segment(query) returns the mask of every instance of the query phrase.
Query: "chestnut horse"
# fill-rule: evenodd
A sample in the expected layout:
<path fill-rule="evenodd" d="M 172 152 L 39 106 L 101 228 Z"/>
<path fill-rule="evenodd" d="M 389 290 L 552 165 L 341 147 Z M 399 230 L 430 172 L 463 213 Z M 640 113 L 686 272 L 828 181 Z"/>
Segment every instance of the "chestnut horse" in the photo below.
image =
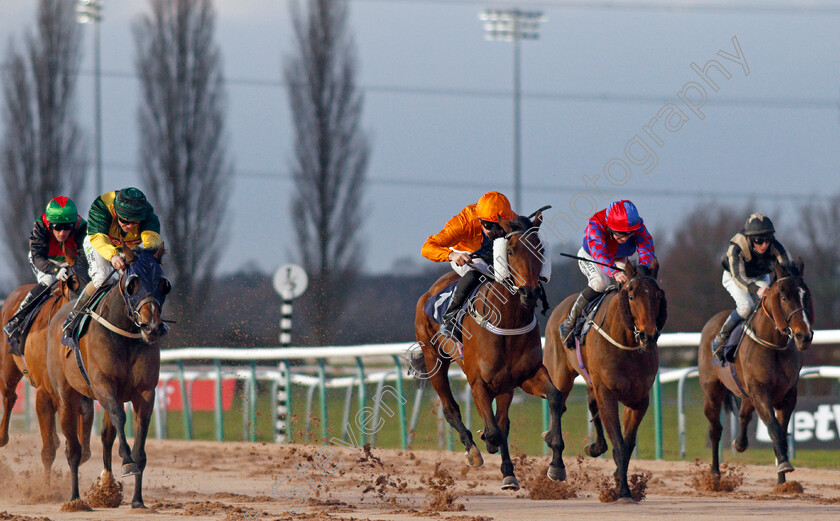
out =
<path fill-rule="evenodd" d="M 36 389 L 36 407 L 42 441 L 41 457 L 47 482 L 50 480 L 50 470 L 54 461 L 59 442 L 55 422 L 57 397 L 48 377 L 46 359 L 46 334 L 49 321 L 69 299 L 71 291 L 76 291 L 79 287 L 78 279 L 73 275 L 65 282 L 59 281 L 56 288 L 42 305 L 23 340 L 23 357 L 8 353 L 10 345 L 7 336 L 3 332 L 0 344 L 0 393 L 3 397 L 4 412 L 0 427 L 0 447 L 6 445 L 9 439 L 8 434 L 11 412 L 17 399 L 16 388 L 26 369 L 30 381 Z M 93 418 L 93 400 L 86 399 L 82 401 L 78 426 L 78 435 L 82 443 L 82 463 L 90 458 L 90 437 Z M 0 323 L 6 323 L 17 311 L 20 303 L 34 285 L 30 284 L 19 287 L 8 295 L 0 312 Z"/>
<path fill-rule="evenodd" d="M 802 365 L 802 353 L 810 346 L 813 336 L 814 310 L 810 291 L 803 279 L 803 264 L 800 259 L 794 266 L 774 266 L 775 280 L 745 325 L 745 335 L 735 358 L 734 369 L 738 382 L 734 379 L 730 368 L 714 365 L 710 345 L 730 311 L 722 311 L 711 318 L 702 330 L 698 356 L 699 380 L 705 396 L 704 412 L 710 424 L 709 435 L 712 446 L 712 474 L 719 477 L 719 446 L 722 429 L 720 418 L 721 407 L 729 391 L 741 399 L 739 415 L 740 431 L 732 446 L 737 452 L 744 452 L 748 446 L 747 428 L 755 410 L 767 427 L 772 441 L 777 462 L 778 484 L 785 484 L 785 473 L 795 470 L 788 460 L 787 428 L 797 401 L 797 386 Z"/>
<path fill-rule="evenodd" d="M 119 436 L 119 453 L 122 458 L 122 477 L 135 475 L 135 485 L 132 508 L 145 508 L 142 497 L 142 476 L 146 463 L 145 442 L 153 409 L 155 390 L 159 380 L 160 350 L 158 342 L 166 329 L 161 317 L 162 305 L 172 286 L 164 276 L 160 263 L 164 250 L 162 245 L 154 255 L 141 251 L 135 252 L 124 246 L 125 259 L 128 266 L 115 285 L 106 292 L 79 342 L 83 361 L 90 383 L 86 381 L 71 350 L 61 343 L 63 322 L 73 305 L 65 305 L 50 322 L 47 338 L 47 363 L 50 380 L 59 398 L 59 417 L 66 442 L 65 450 L 72 477 L 72 500 L 79 499 L 78 470 L 81 454 L 79 440 L 72 424 L 85 398 L 94 398 L 101 403 L 105 412 L 101 436 L 103 447 L 103 481 L 111 478 L 111 454 L 115 437 Z M 123 405 L 127 400 L 132 402 L 136 419 L 133 450 L 129 448 L 125 433 L 126 418 Z"/>
<path fill-rule="evenodd" d="M 474 401 L 484 423 L 483 438 L 490 453 L 501 451 L 502 489 L 519 490 L 508 448 L 509 421 L 508 412 L 515 388 L 520 387 L 526 392 L 549 400 L 552 427 L 543 437 L 554 453 L 547 475 L 553 480 L 564 480 L 566 475 L 561 456 L 563 447 L 560 424 L 562 402 L 560 394 L 552 383 L 543 364 L 539 325 L 534 311 L 540 291 L 539 277 L 544 259 L 544 249 L 537 232 L 542 220 L 542 212 L 537 212 L 533 222 L 524 216 L 509 220 L 499 219 L 508 241 L 504 254 L 508 270 L 495 270 L 500 281 L 492 280 L 484 284 L 470 302 L 470 311 L 463 320 L 463 359 L 459 356 L 455 341 L 437 334 L 439 326 L 428 317 L 424 310 L 425 301 L 458 278 L 456 273 L 445 274 L 418 300 L 415 318 L 416 337 L 423 351 L 414 355 L 412 365 L 418 378 L 429 379 L 441 400 L 446 421 L 458 432 L 466 450 L 466 463 L 470 466 L 482 466 L 483 460 L 470 431 L 462 422 L 459 407 L 450 388 L 448 369 L 453 360 L 461 367 L 470 385 Z M 496 414 L 491 406 L 495 398 Z M 509 276 L 497 274 L 506 271 Z"/>
<path fill-rule="evenodd" d="M 658 261 L 654 259 L 651 269 L 644 266 L 636 268 L 628 262 L 624 270 L 630 280 L 617 292 L 607 294 L 596 314 L 583 344 L 578 346 L 579 354 L 565 347 L 558 328 L 568 314 L 577 294 L 571 295 L 555 308 L 547 324 L 544 362 L 553 381 L 562 394 L 564 403 L 570 392 L 577 374 L 582 374 L 587 384 L 588 404 L 595 428 L 596 440 L 585 447 L 585 453 L 595 458 L 608 450 L 604 434 L 605 428 L 613 446 L 613 458 L 616 464 L 615 476 L 619 483 L 619 499 L 631 498 L 627 477 L 630 456 L 635 446 L 637 431 L 649 405 L 649 394 L 658 370 L 659 358 L 656 340 L 667 318 L 667 304 L 664 292 L 657 283 Z M 618 409 L 619 402 L 625 405 L 623 417 L 623 435 Z"/>

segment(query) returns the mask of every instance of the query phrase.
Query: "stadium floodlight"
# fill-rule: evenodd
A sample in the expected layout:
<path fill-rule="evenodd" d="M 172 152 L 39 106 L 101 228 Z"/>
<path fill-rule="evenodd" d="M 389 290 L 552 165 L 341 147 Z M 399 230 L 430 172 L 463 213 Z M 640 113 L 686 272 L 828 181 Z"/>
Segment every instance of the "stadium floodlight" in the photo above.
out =
<path fill-rule="evenodd" d="M 102 129 L 101 106 L 101 57 L 100 34 L 100 23 L 102 19 L 102 0 L 78 0 L 76 7 L 76 19 L 78 23 L 85 24 L 92 23 L 94 27 L 94 40 L 93 44 L 94 62 L 94 117 L 95 139 L 95 182 L 96 196 L 103 194 L 102 169 Z"/>
<path fill-rule="evenodd" d="M 515 9 L 484 9 L 478 17 L 483 22 L 486 40 L 495 41 L 513 41 L 514 51 L 513 83 L 514 123 L 514 207 L 516 212 L 522 212 L 521 185 L 521 113 L 520 109 L 521 95 L 521 87 L 520 40 L 538 40 L 540 23 L 545 22 L 547 19 L 543 12 L 534 10 Z"/>

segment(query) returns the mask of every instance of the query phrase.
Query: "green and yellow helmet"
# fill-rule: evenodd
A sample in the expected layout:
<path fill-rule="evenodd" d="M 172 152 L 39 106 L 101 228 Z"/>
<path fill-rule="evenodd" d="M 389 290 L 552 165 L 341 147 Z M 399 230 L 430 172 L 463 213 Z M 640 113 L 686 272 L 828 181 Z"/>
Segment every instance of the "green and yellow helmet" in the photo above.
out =
<path fill-rule="evenodd" d="M 118 217 L 128 221 L 142 222 L 146 219 L 149 205 L 145 196 L 139 189 L 132 187 L 128 187 L 119 191 L 114 201 L 114 210 Z"/>
<path fill-rule="evenodd" d="M 64 196 L 60 196 L 53 199 L 47 204 L 45 214 L 48 222 L 54 224 L 75 223 L 78 217 L 78 213 L 75 203 L 70 199 Z"/>

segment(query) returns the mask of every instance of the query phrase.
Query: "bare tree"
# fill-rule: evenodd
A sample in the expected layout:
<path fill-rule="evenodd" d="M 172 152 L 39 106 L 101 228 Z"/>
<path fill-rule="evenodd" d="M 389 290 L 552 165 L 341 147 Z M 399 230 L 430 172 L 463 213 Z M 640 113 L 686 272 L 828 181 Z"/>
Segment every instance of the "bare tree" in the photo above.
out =
<path fill-rule="evenodd" d="M 805 279 L 813 295 L 816 318 L 819 328 L 838 328 L 840 312 L 840 229 L 837 225 L 840 221 L 840 194 L 822 204 L 814 203 L 802 206 L 800 212 L 801 250 L 805 259 Z"/>
<path fill-rule="evenodd" d="M 173 304 L 182 324 L 178 329 L 188 331 L 191 313 L 203 307 L 223 238 L 220 230 L 228 203 L 232 166 L 227 157 L 225 125 L 225 97 L 221 55 L 214 41 L 215 12 L 210 0 L 150 0 L 152 12 L 135 22 L 134 33 L 138 51 L 136 66 L 144 96 L 138 110 L 140 129 L 140 161 L 143 179 L 149 188 L 149 197 L 162 222 L 163 239 L 170 253 L 168 263 L 173 269 L 167 272 L 173 280 Z"/>
<path fill-rule="evenodd" d="M 48 201 L 59 195 L 67 195 L 76 200 L 84 186 L 86 163 L 80 130 L 75 117 L 75 92 L 80 62 L 80 30 L 75 20 L 74 3 L 67 0 L 42 0 L 38 6 L 36 30 L 25 36 L 25 52 L 18 52 L 11 43 L 6 55 L 7 69 L 2 75 L 3 105 L 2 177 L 5 190 L 1 214 L 7 247 L 4 251 L 17 278 L 21 282 L 32 277 L 27 257 L 29 236 L 33 222 L 43 211 Z"/>
<path fill-rule="evenodd" d="M 359 271 L 360 254 L 359 233 L 363 217 L 361 205 L 369 150 L 368 140 L 361 127 L 363 97 L 355 83 L 356 69 L 355 48 L 347 27 L 348 9 L 346 0 L 309 0 L 301 3 L 296 0 L 290 3 L 297 51 L 287 59 L 284 72 L 295 131 L 294 158 L 292 168 L 295 185 L 292 213 L 300 255 L 311 280 L 311 289 L 306 299 L 310 324 L 315 324 L 314 333 L 319 344 L 327 344 L 337 336 L 336 323 L 351 285 Z"/>

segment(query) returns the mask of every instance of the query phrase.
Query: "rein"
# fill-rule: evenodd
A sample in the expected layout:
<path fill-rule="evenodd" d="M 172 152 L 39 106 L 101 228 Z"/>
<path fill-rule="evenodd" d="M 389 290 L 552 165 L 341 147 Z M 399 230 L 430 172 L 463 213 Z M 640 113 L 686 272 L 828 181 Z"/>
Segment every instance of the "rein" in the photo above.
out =
<path fill-rule="evenodd" d="M 749 325 L 744 326 L 745 333 L 748 337 L 760 345 L 767 348 L 775 350 L 786 350 L 790 343 L 791 330 L 789 326 L 790 320 L 794 314 L 800 311 L 804 312 L 804 307 L 802 306 L 796 308 L 786 315 L 785 320 L 786 327 L 785 330 L 779 330 L 771 313 L 767 310 L 766 305 L 767 297 L 761 297 L 761 309 L 774 326 L 773 328 L 789 340 L 783 345 L 774 344 L 760 338 Z M 776 280 L 774 285 L 786 279 L 797 278 L 801 279 L 803 277 L 787 276 Z"/>
<path fill-rule="evenodd" d="M 633 332 L 634 337 L 637 342 L 637 346 L 627 346 L 620 343 L 611 337 L 608 333 L 592 320 L 588 318 L 588 323 L 604 338 L 611 344 L 620 349 L 630 351 L 644 351 L 645 349 L 644 345 L 639 343 L 639 337 L 641 332 L 634 325 Z M 634 281 L 638 279 L 652 279 L 658 288 L 658 282 L 654 277 L 647 275 L 642 275 L 640 276 L 636 276 L 629 280 L 625 285 L 628 286 Z"/>

